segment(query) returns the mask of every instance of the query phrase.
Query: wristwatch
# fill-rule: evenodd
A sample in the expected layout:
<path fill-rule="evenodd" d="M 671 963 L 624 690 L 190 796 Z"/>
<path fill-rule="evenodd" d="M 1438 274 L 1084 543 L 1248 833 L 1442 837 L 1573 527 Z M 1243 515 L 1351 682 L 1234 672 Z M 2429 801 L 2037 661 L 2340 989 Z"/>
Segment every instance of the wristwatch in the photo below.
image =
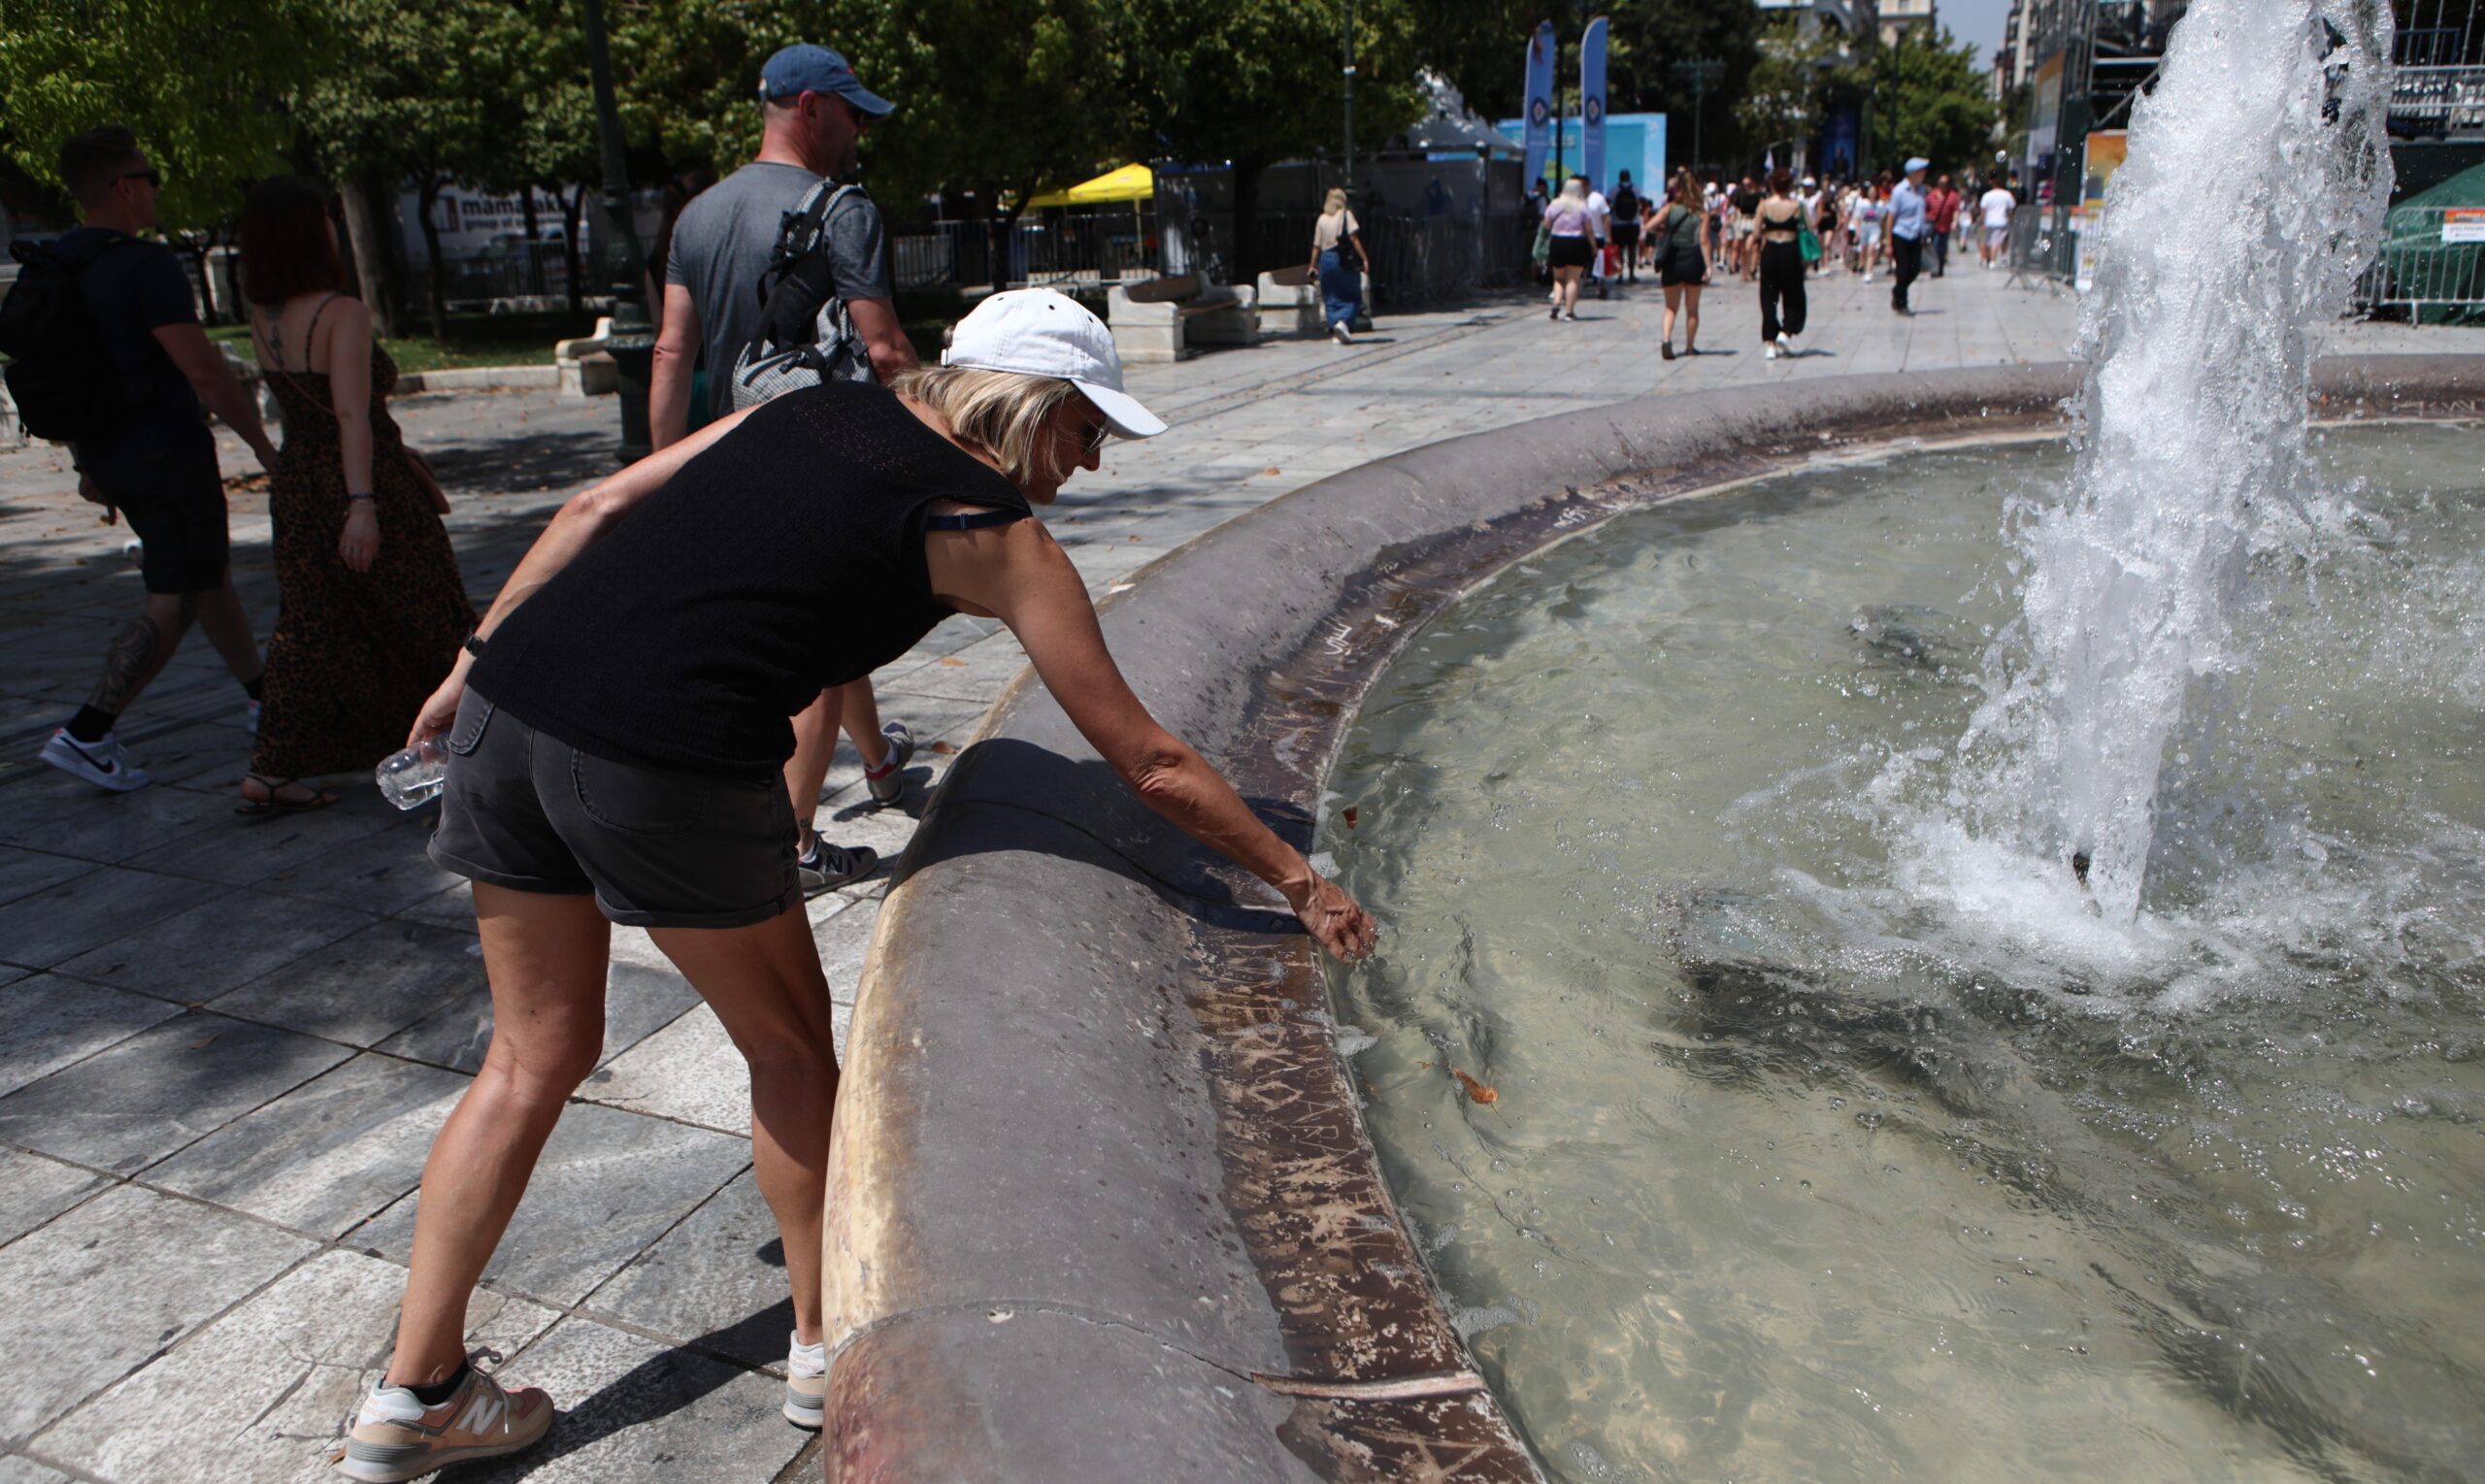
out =
<path fill-rule="evenodd" d="M 466 652 L 480 659 L 483 655 L 486 642 L 478 632 L 468 634 L 461 646 Z"/>

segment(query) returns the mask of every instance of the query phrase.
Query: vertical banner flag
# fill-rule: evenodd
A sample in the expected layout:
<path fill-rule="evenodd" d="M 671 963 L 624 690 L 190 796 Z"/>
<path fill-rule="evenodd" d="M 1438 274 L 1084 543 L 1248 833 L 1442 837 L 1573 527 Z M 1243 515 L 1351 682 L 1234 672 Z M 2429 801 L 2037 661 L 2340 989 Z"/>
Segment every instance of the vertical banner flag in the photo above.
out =
<path fill-rule="evenodd" d="M 1523 179 L 1531 182 L 1541 178 L 1549 151 L 1553 103 L 1552 94 L 1556 48 L 1552 23 L 1548 19 L 1540 24 L 1530 41 L 1524 79 L 1525 116 Z"/>
<path fill-rule="evenodd" d="M 1582 170 L 1591 190 L 1609 190 L 1605 175 L 1607 100 L 1607 20 L 1601 16 L 1588 23 L 1580 43 L 1581 143 Z"/>

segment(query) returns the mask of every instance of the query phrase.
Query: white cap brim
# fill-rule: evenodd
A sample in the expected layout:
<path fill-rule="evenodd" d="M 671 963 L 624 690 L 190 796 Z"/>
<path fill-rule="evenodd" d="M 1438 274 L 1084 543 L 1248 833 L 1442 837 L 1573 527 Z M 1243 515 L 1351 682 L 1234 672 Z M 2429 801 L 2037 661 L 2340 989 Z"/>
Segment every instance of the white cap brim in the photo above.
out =
<path fill-rule="evenodd" d="M 1167 424 L 1126 392 L 1094 382 L 1074 379 L 1072 383 L 1105 415 L 1109 432 L 1125 439 L 1145 439 L 1166 431 Z"/>

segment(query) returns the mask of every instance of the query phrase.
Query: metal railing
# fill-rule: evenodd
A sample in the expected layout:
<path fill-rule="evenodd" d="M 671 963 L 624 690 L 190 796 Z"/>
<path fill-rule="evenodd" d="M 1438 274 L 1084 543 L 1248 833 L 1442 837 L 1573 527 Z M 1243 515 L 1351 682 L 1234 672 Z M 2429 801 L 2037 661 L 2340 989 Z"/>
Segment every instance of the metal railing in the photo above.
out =
<path fill-rule="evenodd" d="M 450 260 L 442 266 L 444 294 L 453 309 L 488 308 L 502 301 L 566 298 L 569 288 L 567 253 L 559 242 L 505 245 L 481 256 Z M 585 290 L 598 293 L 610 286 L 601 280 L 601 263 L 591 248 L 582 251 L 581 274 Z M 416 265 L 408 273 L 410 301 L 419 304 L 428 293 L 430 268 Z"/>
<path fill-rule="evenodd" d="M 2485 313 L 2485 242 L 2444 242 L 2443 236 L 2450 213 L 2464 209 L 2437 207 L 2398 207 L 2389 214 L 2385 243 L 2355 287 L 2355 309 L 2367 313 L 2401 314 L 2419 324 Z"/>
<path fill-rule="evenodd" d="M 2397 69 L 2388 112 L 2395 125 L 2424 127 L 2443 134 L 2485 132 L 2485 66 L 2403 66 Z"/>

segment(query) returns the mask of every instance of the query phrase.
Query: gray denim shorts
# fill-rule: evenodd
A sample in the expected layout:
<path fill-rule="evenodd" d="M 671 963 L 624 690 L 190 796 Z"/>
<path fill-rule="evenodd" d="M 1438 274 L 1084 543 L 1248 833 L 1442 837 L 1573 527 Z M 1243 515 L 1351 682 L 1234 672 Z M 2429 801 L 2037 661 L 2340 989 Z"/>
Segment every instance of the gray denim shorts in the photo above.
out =
<path fill-rule="evenodd" d="M 428 850 L 434 864 L 465 877 L 519 891 L 562 895 L 593 894 L 602 912 L 615 924 L 646 927 L 732 928 L 767 921 L 803 901 L 796 864 L 796 832 L 788 792 L 779 777 L 738 779 L 615 761 L 581 751 L 538 732 L 470 688 L 445 742 L 450 756 L 439 825 Z"/>

